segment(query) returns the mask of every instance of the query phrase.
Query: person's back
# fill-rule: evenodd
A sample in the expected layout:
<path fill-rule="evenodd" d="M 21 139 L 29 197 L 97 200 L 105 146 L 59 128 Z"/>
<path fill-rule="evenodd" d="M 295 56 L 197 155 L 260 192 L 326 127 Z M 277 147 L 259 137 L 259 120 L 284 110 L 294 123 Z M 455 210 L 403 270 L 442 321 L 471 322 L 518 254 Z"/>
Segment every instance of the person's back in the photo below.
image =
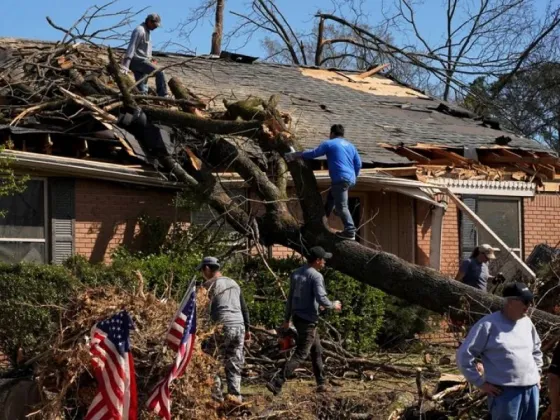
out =
<path fill-rule="evenodd" d="M 475 288 L 486 291 L 487 289 L 487 283 L 489 276 L 489 270 L 487 262 L 480 262 L 475 258 L 471 258 L 465 261 L 461 264 L 460 271 L 465 274 L 462 279 L 463 283 Z"/>
<path fill-rule="evenodd" d="M 321 274 L 316 270 L 308 265 L 304 265 L 292 273 L 291 280 L 292 297 L 291 308 L 291 312 L 297 316 L 310 322 L 316 322 L 318 318 L 318 311 L 319 305 L 316 298 L 315 293 L 316 282 L 320 280 Z"/>
<path fill-rule="evenodd" d="M 217 278 L 210 292 L 212 297 L 211 310 L 211 316 L 213 321 L 226 326 L 244 326 L 244 320 L 242 311 L 240 298 L 241 292 L 239 285 L 232 279 L 227 277 L 222 276 Z"/>
<path fill-rule="evenodd" d="M 326 149 L 326 155 L 328 164 L 329 174 L 333 183 L 347 181 L 351 184 L 356 184 L 356 171 L 354 163 L 358 154 L 357 150 L 353 144 L 344 138 L 339 137 L 325 141 Z"/>

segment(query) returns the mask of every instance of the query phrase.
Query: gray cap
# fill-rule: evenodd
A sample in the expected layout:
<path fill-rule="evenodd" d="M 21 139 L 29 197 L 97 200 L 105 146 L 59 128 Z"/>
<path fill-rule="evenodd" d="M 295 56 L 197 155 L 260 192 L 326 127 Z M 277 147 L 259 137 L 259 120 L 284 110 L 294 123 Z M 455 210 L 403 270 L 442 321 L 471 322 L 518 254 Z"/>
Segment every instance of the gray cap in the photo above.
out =
<path fill-rule="evenodd" d="M 146 21 L 152 21 L 158 28 L 161 24 L 161 19 L 158 13 L 152 13 L 147 16 Z"/>
<path fill-rule="evenodd" d="M 215 257 L 208 256 L 203 258 L 202 262 L 197 266 L 196 270 L 201 270 L 203 266 L 209 266 L 213 267 L 220 268 L 220 264 L 217 258 Z"/>

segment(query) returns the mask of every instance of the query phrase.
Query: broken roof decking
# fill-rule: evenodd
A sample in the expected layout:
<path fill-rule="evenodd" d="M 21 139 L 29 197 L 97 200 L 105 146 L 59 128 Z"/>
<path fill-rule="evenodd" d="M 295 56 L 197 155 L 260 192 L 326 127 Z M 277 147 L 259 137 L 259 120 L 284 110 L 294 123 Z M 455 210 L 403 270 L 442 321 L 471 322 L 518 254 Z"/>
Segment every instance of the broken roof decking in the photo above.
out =
<path fill-rule="evenodd" d="M 511 139 L 509 146 L 520 149 L 550 151 L 544 146 L 532 140 L 515 136 L 510 133 L 483 126 L 481 121 L 453 116 L 437 110 L 447 105 L 415 90 L 401 85 L 386 77 L 377 75 L 363 79 L 358 78 L 358 73 L 299 67 L 256 62 L 251 64 L 233 62 L 229 60 L 204 57 L 190 57 L 169 54 L 158 56 L 159 65 L 163 67 L 179 63 L 183 64 L 165 70 L 169 78 L 177 77 L 192 90 L 213 99 L 210 108 L 223 106 L 222 99 L 243 99 L 251 95 L 265 98 L 277 94 L 279 99 L 279 109 L 290 113 L 293 119 L 292 126 L 304 147 L 314 147 L 327 137 L 330 126 L 335 123 L 341 123 L 345 126 L 348 138 L 356 144 L 365 164 L 401 165 L 410 163 L 410 159 L 380 146 L 381 143 L 413 145 L 419 143 L 442 145 L 460 149 L 467 145 L 471 147 L 482 147 L 494 145 L 496 138 L 505 136 Z M 10 48 L 52 46 L 52 43 L 5 38 L 0 38 L 0 47 Z"/>

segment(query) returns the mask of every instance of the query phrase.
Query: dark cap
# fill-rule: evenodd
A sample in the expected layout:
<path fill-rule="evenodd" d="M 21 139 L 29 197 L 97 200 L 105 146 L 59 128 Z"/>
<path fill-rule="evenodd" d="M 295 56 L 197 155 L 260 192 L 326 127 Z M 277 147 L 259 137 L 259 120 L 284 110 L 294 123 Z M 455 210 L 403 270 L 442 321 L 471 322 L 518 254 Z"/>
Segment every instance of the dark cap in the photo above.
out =
<path fill-rule="evenodd" d="M 196 270 L 201 270 L 204 266 L 208 266 L 219 269 L 220 268 L 220 264 L 217 258 L 215 257 L 208 256 L 203 258 L 202 262 L 197 266 Z"/>
<path fill-rule="evenodd" d="M 526 284 L 519 282 L 511 283 L 505 286 L 503 290 L 503 297 L 516 297 L 522 300 L 529 302 L 533 300 L 534 296 Z"/>
<path fill-rule="evenodd" d="M 312 247 L 309 251 L 309 255 L 310 259 L 324 259 L 326 260 L 332 258 L 332 253 L 326 252 L 323 247 L 317 246 L 316 247 Z"/>

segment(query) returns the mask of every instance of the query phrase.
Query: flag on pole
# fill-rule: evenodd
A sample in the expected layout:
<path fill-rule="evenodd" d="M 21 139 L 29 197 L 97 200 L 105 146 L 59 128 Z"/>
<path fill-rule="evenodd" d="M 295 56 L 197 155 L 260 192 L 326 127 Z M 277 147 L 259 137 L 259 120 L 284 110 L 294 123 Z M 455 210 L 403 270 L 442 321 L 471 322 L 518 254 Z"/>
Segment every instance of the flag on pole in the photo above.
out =
<path fill-rule="evenodd" d="M 90 348 L 94 373 L 98 386 L 98 392 L 91 404 L 86 415 L 86 420 L 137 420 L 137 395 L 134 364 L 130 349 L 129 335 L 134 326 L 130 317 L 126 311 L 121 311 L 112 317 L 98 323 L 92 328 Z"/>
<path fill-rule="evenodd" d="M 176 352 L 175 362 L 171 367 L 170 372 L 157 384 L 149 398 L 147 404 L 149 409 L 153 411 L 159 416 L 167 420 L 171 420 L 171 409 L 170 384 L 184 373 L 193 353 L 196 333 L 196 289 L 194 280 L 189 287 L 177 312 L 171 322 L 169 330 L 166 338 L 167 346 Z"/>

